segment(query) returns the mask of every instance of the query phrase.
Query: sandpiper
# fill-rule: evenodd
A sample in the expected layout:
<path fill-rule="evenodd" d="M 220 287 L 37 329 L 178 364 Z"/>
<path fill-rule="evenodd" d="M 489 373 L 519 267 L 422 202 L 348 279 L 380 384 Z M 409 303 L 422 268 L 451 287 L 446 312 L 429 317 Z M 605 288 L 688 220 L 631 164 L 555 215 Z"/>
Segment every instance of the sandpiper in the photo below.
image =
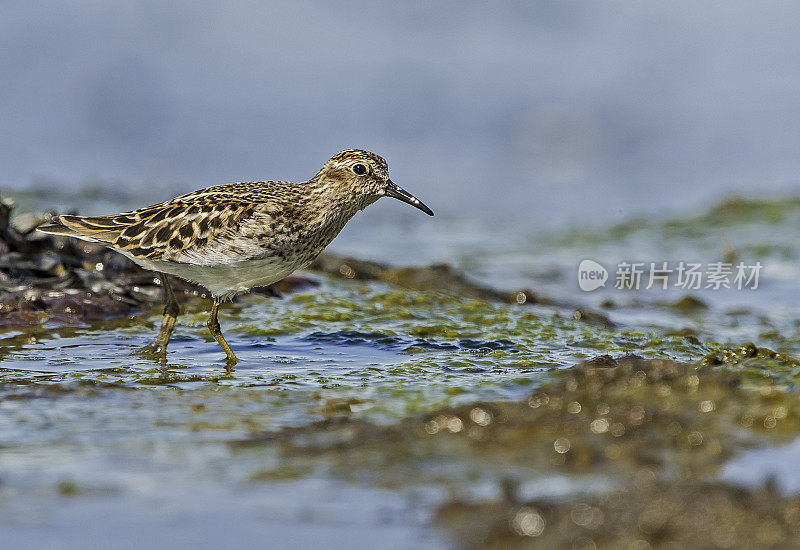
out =
<path fill-rule="evenodd" d="M 170 274 L 201 285 L 210 291 L 213 301 L 207 325 L 211 333 L 225 352 L 229 366 L 239 361 L 222 335 L 217 317 L 220 303 L 254 287 L 272 284 L 310 263 L 335 237 L 355 214 L 383 196 L 399 199 L 433 216 L 431 209 L 389 179 L 387 164 L 382 157 L 364 150 L 349 149 L 332 156 L 314 177 L 304 183 L 277 181 L 239 183 L 216 186 L 186 194 L 156 205 L 112 215 L 87 217 L 71 215 L 54 216 L 52 224 L 39 227 L 42 232 L 73 237 L 103 244 L 123 254 L 144 268 L 159 273 L 164 288 L 165 302 L 163 322 L 154 342 L 141 351 L 163 358 L 180 310 L 166 274 Z"/>

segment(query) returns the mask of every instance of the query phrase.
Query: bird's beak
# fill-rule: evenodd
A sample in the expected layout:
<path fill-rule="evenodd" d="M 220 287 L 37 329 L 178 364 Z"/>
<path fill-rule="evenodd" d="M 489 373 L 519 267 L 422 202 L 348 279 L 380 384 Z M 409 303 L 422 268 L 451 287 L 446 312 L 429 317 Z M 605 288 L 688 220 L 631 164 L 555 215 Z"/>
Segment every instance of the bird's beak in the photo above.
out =
<path fill-rule="evenodd" d="M 411 205 L 421 210 L 430 216 L 434 215 L 433 211 L 418 199 L 400 187 L 395 184 L 390 180 L 388 180 L 385 190 L 385 196 L 394 198 Z"/>

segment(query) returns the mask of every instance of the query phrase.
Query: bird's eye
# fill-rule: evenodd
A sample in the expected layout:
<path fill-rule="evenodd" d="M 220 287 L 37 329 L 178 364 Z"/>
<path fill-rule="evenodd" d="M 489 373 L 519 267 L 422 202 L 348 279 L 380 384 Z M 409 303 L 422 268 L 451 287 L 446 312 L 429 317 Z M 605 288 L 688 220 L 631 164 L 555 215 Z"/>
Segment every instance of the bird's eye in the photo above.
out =
<path fill-rule="evenodd" d="M 367 173 L 367 169 L 365 165 L 358 163 L 360 164 L 357 164 L 353 165 L 352 170 L 355 174 L 359 175 L 363 175 Z"/>

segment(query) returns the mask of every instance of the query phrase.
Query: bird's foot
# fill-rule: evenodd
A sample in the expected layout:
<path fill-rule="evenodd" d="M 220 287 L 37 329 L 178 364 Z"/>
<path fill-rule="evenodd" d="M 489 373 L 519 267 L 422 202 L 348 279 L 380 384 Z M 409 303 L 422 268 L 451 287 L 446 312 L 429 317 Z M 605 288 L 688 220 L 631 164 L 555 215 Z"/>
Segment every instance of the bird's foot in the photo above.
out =
<path fill-rule="evenodd" d="M 166 345 L 157 340 L 137 350 L 134 353 L 145 358 L 156 361 L 161 364 L 166 364 Z"/>
<path fill-rule="evenodd" d="M 233 367 L 239 362 L 239 359 L 232 352 L 226 355 L 226 371 L 234 371 Z"/>

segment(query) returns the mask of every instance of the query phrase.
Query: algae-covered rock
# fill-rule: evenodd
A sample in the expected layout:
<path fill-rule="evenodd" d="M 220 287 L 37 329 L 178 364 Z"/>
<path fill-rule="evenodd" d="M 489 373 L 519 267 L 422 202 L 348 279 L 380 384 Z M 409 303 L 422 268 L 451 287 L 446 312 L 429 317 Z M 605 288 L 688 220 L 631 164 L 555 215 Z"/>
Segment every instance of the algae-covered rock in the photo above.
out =
<path fill-rule="evenodd" d="M 285 452 L 306 456 L 329 453 L 355 453 L 363 463 L 392 472 L 398 457 L 415 457 L 411 464 L 420 465 L 419 475 L 424 477 L 426 462 L 457 459 L 479 469 L 481 464 L 503 464 L 535 471 L 599 472 L 623 479 L 646 467 L 686 479 L 699 479 L 715 473 L 722 462 L 739 450 L 763 440 L 765 435 L 772 439 L 800 432 L 800 404 L 788 393 L 743 387 L 739 376 L 723 369 L 629 356 L 618 358 L 600 356 L 562 371 L 556 382 L 544 385 L 525 400 L 475 403 L 461 407 L 445 408 L 383 428 L 341 417 L 332 422 L 268 435 L 269 440 L 280 439 Z M 340 431 L 335 450 L 318 444 Z M 316 440 L 313 433 L 327 432 L 323 440 Z"/>
<path fill-rule="evenodd" d="M 692 483 L 656 481 L 644 472 L 636 484 L 627 488 L 600 495 L 577 495 L 562 499 L 504 500 L 478 503 L 456 499 L 443 505 L 437 511 L 436 520 L 459 548 L 523 549 L 528 548 L 636 548 L 792 548 L 800 545 L 800 497 L 784 495 L 773 487 L 743 488 L 715 482 Z"/>
<path fill-rule="evenodd" d="M 800 434 L 800 404 L 793 395 L 770 386 L 754 388 L 743 385 L 739 374 L 726 368 L 628 356 L 599 356 L 562 371 L 556 380 L 542 386 L 523 400 L 473 403 L 458 407 L 445 407 L 386 427 L 335 413 L 324 422 L 255 436 L 232 444 L 238 449 L 256 451 L 265 446 L 279 449 L 284 462 L 299 468 L 323 464 L 335 474 L 349 480 L 396 488 L 418 485 L 444 487 L 451 496 L 437 506 L 436 521 L 459 548 L 560 548 L 735 547 L 743 540 L 784 547 L 800 542 L 800 498 L 781 494 L 772 488 L 739 488 L 718 480 L 721 465 L 744 449 L 788 440 Z M 553 479 L 567 480 L 557 499 L 540 495 L 538 485 Z M 495 485 L 495 497 L 475 497 L 472 487 Z M 581 479 L 603 480 L 586 493 Z"/>
<path fill-rule="evenodd" d="M 322 272 L 337 278 L 373 281 L 379 281 L 409 290 L 437 292 L 459 298 L 524 305 L 541 305 L 574 310 L 573 319 L 609 327 L 615 326 L 611 320 L 604 314 L 564 301 L 551 299 L 529 289 L 509 290 L 500 290 L 480 284 L 470 280 L 451 266 L 444 264 L 416 267 L 394 267 L 381 263 L 345 257 L 325 252 L 310 265 L 309 269 Z"/>
<path fill-rule="evenodd" d="M 706 303 L 694 296 L 690 295 L 686 295 L 681 298 L 669 304 L 669 307 L 680 312 L 687 313 L 709 309 Z"/>

